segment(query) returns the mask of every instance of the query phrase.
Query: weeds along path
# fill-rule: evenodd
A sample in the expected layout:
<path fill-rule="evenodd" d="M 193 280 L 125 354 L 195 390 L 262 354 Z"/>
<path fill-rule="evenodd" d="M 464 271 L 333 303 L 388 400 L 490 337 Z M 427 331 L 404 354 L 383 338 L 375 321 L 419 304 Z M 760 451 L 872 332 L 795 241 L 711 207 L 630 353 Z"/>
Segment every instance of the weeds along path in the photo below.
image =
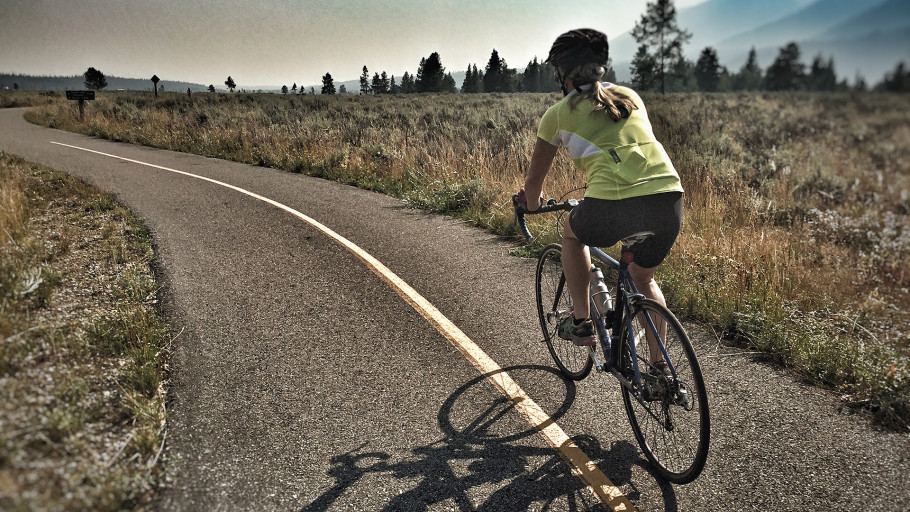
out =
<path fill-rule="evenodd" d="M 175 169 L 230 184 L 282 203 L 328 226 L 378 259 L 431 303 L 508 373 L 639 510 L 830 509 L 902 510 L 910 498 L 910 438 L 877 430 L 868 416 L 842 407 L 837 396 L 805 385 L 749 354 L 731 349 L 692 326 L 708 383 L 713 419 L 712 447 L 705 473 L 694 483 L 676 488 L 655 479 L 634 443 L 615 384 L 592 378 L 575 385 L 560 380 L 539 341 L 533 305 L 533 263 L 509 256 L 507 243 L 448 219 L 416 212 L 387 197 L 304 176 L 218 160 L 109 142 L 28 125 L 19 110 L 0 111 L 0 150 L 76 175 L 111 193 L 143 219 L 154 235 L 164 316 L 177 336 L 171 348 L 167 445 L 163 457 L 170 481 L 157 501 L 160 510 L 288 510 L 453 508 L 599 510 L 598 500 L 560 456 L 489 382 L 430 324 L 348 251 L 285 211 L 223 186 L 160 169 Z M 76 147 L 129 159 L 111 158 Z"/>

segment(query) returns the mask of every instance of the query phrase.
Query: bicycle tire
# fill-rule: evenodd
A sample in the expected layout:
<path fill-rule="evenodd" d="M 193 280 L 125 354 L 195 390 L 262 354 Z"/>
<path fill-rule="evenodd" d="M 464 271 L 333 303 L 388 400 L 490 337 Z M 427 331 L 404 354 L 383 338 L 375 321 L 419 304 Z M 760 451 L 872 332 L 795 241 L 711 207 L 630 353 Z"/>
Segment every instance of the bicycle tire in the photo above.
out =
<path fill-rule="evenodd" d="M 571 341 L 563 340 L 556 334 L 557 326 L 556 318 L 559 312 L 571 311 L 572 303 L 563 272 L 561 261 L 561 245 L 551 244 L 545 247 L 539 258 L 536 273 L 536 293 L 538 314 L 541 327 L 549 352 L 560 372 L 569 379 L 578 381 L 584 379 L 591 371 L 593 364 L 588 348 L 574 345 Z"/>
<path fill-rule="evenodd" d="M 697 478 L 706 463 L 710 440 L 710 422 L 707 395 L 700 367 L 688 336 L 677 318 L 664 306 L 650 299 L 640 299 L 633 304 L 632 311 L 637 357 L 643 385 L 651 387 L 636 396 L 623 385 L 622 395 L 629 421 L 637 441 L 645 456 L 657 469 L 660 475 L 672 483 L 687 484 Z M 650 349 L 647 340 L 642 338 L 645 329 L 651 329 L 642 314 L 647 311 L 656 326 L 662 320 L 666 322 L 667 332 L 664 341 L 669 358 L 678 373 L 675 380 L 663 376 L 649 364 Z M 624 320 L 620 338 L 622 345 L 620 354 L 623 371 L 630 375 L 634 375 L 627 331 L 628 324 Z"/>

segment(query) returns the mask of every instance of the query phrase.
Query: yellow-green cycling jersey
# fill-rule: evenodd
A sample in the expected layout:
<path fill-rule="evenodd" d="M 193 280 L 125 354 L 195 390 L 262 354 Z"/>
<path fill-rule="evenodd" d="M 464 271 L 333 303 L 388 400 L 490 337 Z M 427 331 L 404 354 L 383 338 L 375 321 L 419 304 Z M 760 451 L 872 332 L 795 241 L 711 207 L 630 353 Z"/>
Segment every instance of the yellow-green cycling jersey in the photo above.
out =
<path fill-rule="evenodd" d="M 607 83 L 608 87 L 631 97 L 638 108 L 627 118 L 615 122 L 602 112 L 594 112 L 594 102 L 581 100 L 574 109 L 570 102 L 577 92 L 573 91 L 558 103 L 549 108 L 542 118 L 538 131 L 540 138 L 558 147 L 566 147 L 575 164 L 586 173 L 587 185 L 585 196 L 609 200 L 614 200 L 668 192 L 683 192 L 680 178 L 661 143 L 656 140 L 642 100 L 632 89 Z"/>

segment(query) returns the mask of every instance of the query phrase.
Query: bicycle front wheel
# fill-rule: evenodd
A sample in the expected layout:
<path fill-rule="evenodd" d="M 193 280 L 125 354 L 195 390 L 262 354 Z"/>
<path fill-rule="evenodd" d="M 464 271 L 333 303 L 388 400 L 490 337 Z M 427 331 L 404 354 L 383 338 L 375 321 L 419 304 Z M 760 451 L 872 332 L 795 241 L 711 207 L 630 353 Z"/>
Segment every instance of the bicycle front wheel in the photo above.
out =
<path fill-rule="evenodd" d="M 621 333 L 621 364 L 624 372 L 630 377 L 634 375 L 631 342 L 635 345 L 635 352 L 641 376 L 641 388 L 637 394 L 623 386 L 622 395 L 628 417 L 636 438 L 645 456 L 668 481 L 679 484 L 689 483 L 699 475 L 705 465 L 709 447 L 710 425 L 707 395 L 701 371 L 689 338 L 676 317 L 664 306 L 650 299 L 637 300 L 632 309 L 632 337 L 628 332 L 628 324 L 624 323 Z M 676 373 L 675 379 L 668 370 L 653 364 L 664 359 L 655 340 L 654 332 L 657 331 Z"/>
<path fill-rule="evenodd" d="M 566 284 L 561 262 L 561 247 L 558 243 L 546 246 L 539 259 L 536 274 L 536 294 L 539 319 L 545 342 L 556 365 L 565 376 L 573 380 L 580 380 L 586 377 L 592 368 L 593 362 L 587 347 L 577 346 L 570 341 L 561 339 L 557 334 L 557 319 L 572 311 L 572 301 Z"/>

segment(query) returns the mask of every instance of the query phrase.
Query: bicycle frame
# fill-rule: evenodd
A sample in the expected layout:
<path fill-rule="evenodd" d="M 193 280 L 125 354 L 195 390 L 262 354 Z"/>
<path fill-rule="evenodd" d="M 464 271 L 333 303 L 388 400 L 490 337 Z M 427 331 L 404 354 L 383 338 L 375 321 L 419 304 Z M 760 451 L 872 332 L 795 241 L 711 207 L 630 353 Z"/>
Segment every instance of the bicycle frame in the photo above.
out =
<path fill-rule="evenodd" d="M 590 307 L 591 313 L 604 354 L 606 366 L 597 359 L 595 347 L 589 347 L 590 355 L 599 371 L 608 371 L 625 387 L 636 396 L 640 395 L 642 388 L 640 371 L 632 323 L 632 306 L 635 300 L 644 296 L 639 293 L 628 271 L 628 266 L 632 259 L 626 261 L 624 252 L 620 262 L 616 260 L 598 248 L 589 246 L 592 259 L 596 259 L 618 271 L 619 276 L 616 288 L 616 302 L 613 309 L 611 331 L 616 338 L 622 328 L 622 320 L 625 319 L 634 371 L 633 381 L 629 381 L 619 370 L 621 343 L 613 344 L 604 319 L 598 314 L 592 297 Z M 568 211 L 577 206 L 579 201 L 571 199 L 559 204 L 555 199 L 550 199 L 537 210 L 533 212 L 529 212 L 521 206 L 519 195 L 515 194 L 512 199 L 517 221 L 524 236 L 530 240 L 532 236 L 525 221 L 524 214 L 536 214 L 562 210 Z M 667 352 L 664 341 L 649 314 L 642 312 L 646 319 L 648 327 L 654 335 L 661 353 L 674 380 L 678 377 L 676 369 Z"/>
<path fill-rule="evenodd" d="M 584 349 L 573 344 L 560 330 L 572 305 L 561 263 L 562 247 L 555 243 L 546 246 L 538 259 L 536 275 L 538 317 L 548 350 L 564 376 L 574 380 L 584 379 L 596 363 L 597 371 L 607 372 L 619 381 L 625 409 L 637 441 L 645 455 L 663 477 L 674 483 L 686 484 L 698 477 L 705 465 L 710 439 L 710 423 L 706 391 L 700 367 L 688 336 L 676 317 L 660 302 L 647 298 L 637 289 L 628 270 L 633 259 L 630 248 L 654 234 L 650 232 L 639 232 L 622 239 L 622 254 L 618 261 L 596 247 L 589 247 L 592 262 L 605 269 L 617 272 L 613 309 L 605 309 L 609 304 L 598 300 L 604 290 L 599 283 L 588 296 L 591 318 L 595 325 L 597 343 Z M 524 215 L 571 210 L 581 202 L 572 198 L 560 203 L 552 198 L 532 213 L 526 209 L 519 193 L 513 196 L 517 223 L 528 240 L 533 239 L 525 221 Z M 591 267 L 591 280 L 606 279 Z M 598 360 L 597 345 L 603 350 L 604 362 Z M 678 360 L 670 360 L 670 350 Z"/>
<path fill-rule="evenodd" d="M 636 396 L 640 394 L 642 388 L 640 371 L 632 322 L 632 305 L 637 297 L 644 297 L 638 291 L 628 271 L 628 262 L 616 260 L 597 247 L 589 247 L 591 257 L 600 261 L 618 272 L 615 299 L 612 318 L 612 324 L 608 330 L 606 324 L 606 319 L 599 315 L 592 299 L 590 309 L 597 331 L 607 365 L 605 367 L 598 359 L 594 347 L 588 348 L 598 370 L 608 371 L 625 387 Z M 633 381 L 629 381 L 619 370 L 621 342 L 612 344 L 612 338 L 618 338 L 624 318 L 634 371 Z M 656 326 L 647 312 L 642 312 L 652 333 L 674 379 L 677 374 Z M 621 310 L 622 314 L 617 315 Z"/>

